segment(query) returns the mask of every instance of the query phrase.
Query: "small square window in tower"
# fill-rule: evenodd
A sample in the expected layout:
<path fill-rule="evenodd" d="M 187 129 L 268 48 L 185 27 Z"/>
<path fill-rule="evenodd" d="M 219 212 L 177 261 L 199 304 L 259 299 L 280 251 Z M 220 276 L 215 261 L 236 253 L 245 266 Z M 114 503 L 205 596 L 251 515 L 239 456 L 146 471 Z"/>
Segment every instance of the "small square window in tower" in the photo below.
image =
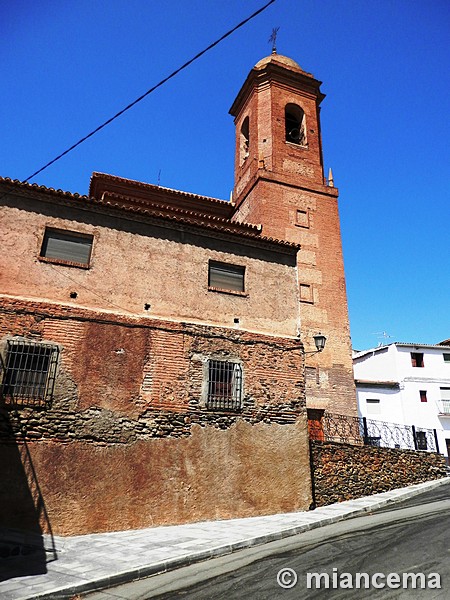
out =
<path fill-rule="evenodd" d="M 22 406 L 43 407 L 49 403 L 52 397 L 56 373 L 59 350 L 58 346 L 45 343 L 28 341 L 21 339 L 7 340 L 5 367 L 1 387 L 2 396 L 7 400 L 9 404 Z"/>
<path fill-rule="evenodd" d="M 63 230 L 59 230 L 47 228 L 45 232 L 42 246 L 40 256 L 52 262 L 87 267 L 89 266 L 93 240 L 93 236 L 76 232 Z"/>
<path fill-rule="evenodd" d="M 240 410 L 242 401 L 242 367 L 240 363 L 228 361 L 216 360 L 208 360 L 207 380 L 207 395 L 206 404 L 209 409 L 232 411 Z"/>
<path fill-rule="evenodd" d="M 211 261 L 209 262 L 208 283 L 208 287 L 221 290 L 239 292 L 244 292 L 245 290 L 244 281 L 245 267 L 241 266 Z"/>

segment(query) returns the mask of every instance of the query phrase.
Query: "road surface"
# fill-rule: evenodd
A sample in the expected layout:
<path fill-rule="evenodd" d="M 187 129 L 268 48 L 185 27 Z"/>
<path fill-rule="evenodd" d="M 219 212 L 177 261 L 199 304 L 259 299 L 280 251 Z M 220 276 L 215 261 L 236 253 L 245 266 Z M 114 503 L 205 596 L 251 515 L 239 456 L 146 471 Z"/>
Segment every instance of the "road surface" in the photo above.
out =
<path fill-rule="evenodd" d="M 110 599 L 143 600 L 154 598 L 161 600 L 239 600 L 248 598 L 252 600 L 337 599 L 347 600 L 405 598 L 450 599 L 450 508 L 449 485 L 437 489 L 367 515 L 310 531 L 261 546 L 211 560 L 175 571 L 86 596 L 87 600 L 106 600 Z M 403 588 L 403 573 L 414 574 L 405 578 L 407 588 Z M 421 588 L 421 584 L 441 587 Z M 321 576 L 310 575 L 308 589 L 308 573 L 316 573 Z M 356 588 L 358 576 L 360 588 Z M 414 580 L 418 587 L 413 589 Z"/>

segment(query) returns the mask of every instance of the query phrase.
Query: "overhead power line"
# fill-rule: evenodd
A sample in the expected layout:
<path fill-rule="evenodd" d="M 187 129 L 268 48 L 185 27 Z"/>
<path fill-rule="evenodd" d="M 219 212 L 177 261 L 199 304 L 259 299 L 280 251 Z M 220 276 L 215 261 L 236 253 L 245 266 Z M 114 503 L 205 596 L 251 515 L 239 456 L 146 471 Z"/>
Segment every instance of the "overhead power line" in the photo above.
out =
<path fill-rule="evenodd" d="M 276 0 L 271 0 L 262 7 L 223 35 L 218 39 L 181 66 L 128 105 L 71 146 L 42 167 L 26 178 L 23 182 L 27 182 L 69 153 L 88 139 L 104 128 L 141 101 L 146 97 L 193 63 L 206 53 L 232 34 L 237 30 L 246 24 L 269 7 Z"/>

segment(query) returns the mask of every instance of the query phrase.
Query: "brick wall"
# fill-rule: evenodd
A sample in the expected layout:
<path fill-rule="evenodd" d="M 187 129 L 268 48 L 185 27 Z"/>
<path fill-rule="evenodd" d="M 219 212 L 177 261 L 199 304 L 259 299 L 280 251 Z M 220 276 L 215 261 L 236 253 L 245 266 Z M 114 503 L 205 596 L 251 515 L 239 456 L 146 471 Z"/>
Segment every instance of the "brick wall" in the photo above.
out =
<path fill-rule="evenodd" d="M 307 379 L 307 399 L 308 407 L 356 416 L 357 407 L 352 365 L 352 355 L 338 207 L 338 190 L 325 184 L 323 173 L 319 103 L 322 98 L 319 88 L 320 82 L 288 65 L 284 72 L 259 69 L 252 71 L 241 91 L 234 109 L 236 128 L 235 186 L 234 197 L 237 208 L 233 219 L 262 224 L 264 235 L 289 241 L 302 245 L 297 257 L 298 284 L 301 288 L 299 308 L 301 338 L 306 351 L 315 351 L 313 336 L 319 332 L 327 337 L 326 349 L 319 355 L 308 355 L 307 366 L 318 371 L 317 375 Z M 285 107 L 289 102 L 301 107 L 305 114 L 307 135 L 307 145 L 302 146 L 285 142 Z M 248 159 L 243 163 L 239 160 L 239 136 L 242 122 L 248 115 L 250 123 L 250 143 Z M 272 60 L 283 61 L 275 56 Z"/>
<path fill-rule="evenodd" d="M 206 519 L 245 516 L 308 508 L 311 502 L 302 349 L 299 340 L 264 336 L 237 330 L 122 316 L 51 304 L 4 299 L 0 313 L 0 339 L 17 334 L 60 344 L 60 360 L 52 404 L 45 411 L 29 407 L 17 409 L 7 403 L 0 407 L 0 452 L 6 461 L 11 451 L 26 445 L 54 532 L 62 534 L 86 533 Z M 210 357 L 238 359 L 243 363 L 244 389 L 242 410 L 234 413 L 207 410 L 202 395 L 204 361 Z M 22 472 L 16 459 L 8 471 L 10 485 L 0 496 L 0 527 L 23 523 L 27 520 L 13 498 L 32 487 L 31 472 Z"/>
<path fill-rule="evenodd" d="M 311 441 L 311 455 L 314 485 L 315 506 L 321 506 L 383 492 L 447 476 L 445 459 L 441 454 L 365 446 L 357 446 L 340 443 Z"/>

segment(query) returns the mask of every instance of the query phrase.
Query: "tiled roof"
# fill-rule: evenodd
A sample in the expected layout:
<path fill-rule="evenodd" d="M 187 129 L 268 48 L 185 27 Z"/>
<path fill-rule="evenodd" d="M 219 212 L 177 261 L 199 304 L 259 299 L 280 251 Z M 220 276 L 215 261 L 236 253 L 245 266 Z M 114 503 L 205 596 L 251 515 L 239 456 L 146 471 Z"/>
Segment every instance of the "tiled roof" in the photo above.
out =
<path fill-rule="evenodd" d="M 179 207 L 226 218 L 230 218 L 234 211 L 235 207 L 233 203 L 218 199 L 194 194 L 173 189 L 107 174 L 94 172 L 91 177 L 89 192 L 89 197 L 99 198 L 106 192 L 116 194 L 120 196 L 152 202 L 161 202 Z"/>
<path fill-rule="evenodd" d="M 146 200 L 122 195 L 105 191 L 100 198 L 94 198 L 95 202 L 104 204 L 113 205 L 117 208 L 144 210 L 155 211 L 161 214 L 174 214 L 195 220 L 199 222 L 215 222 L 222 224 L 232 225 L 250 231 L 260 233 L 262 229 L 261 225 L 257 225 L 232 221 L 228 219 L 207 213 L 203 213 L 178 206 L 158 201 Z"/>
<path fill-rule="evenodd" d="M 88 196 L 77 193 L 68 192 L 61 189 L 56 189 L 33 183 L 32 184 L 15 179 L 0 176 L 0 183 L 12 186 L 11 191 L 16 189 L 33 190 L 39 191 L 51 194 L 56 196 L 69 198 L 70 199 L 76 198 L 77 199 L 83 199 L 87 200 L 90 198 Z"/>
<path fill-rule="evenodd" d="M 13 188 L 9 191 L 17 190 L 42 193 L 49 195 L 56 200 L 74 201 L 81 204 L 84 209 L 90 205 L 101 206 L 124 212 L 137 214 L 176 223 L 188 225 L 222 233 L 234 235 L 266 245 L 275 245 L 290 253 L 299 249 L 301 245 L 261 235 L 262 227 L 258 225 L 238 222 L 207 212 L 201 212 L 197 210 L 188 209 L 173 203 L 163 203 L 164 192 L 153 199 L 130 196 L 124 196 L 106 191 L 102 192 L 101 197 L 92 197 L 50 188 L 36 184 L 32 184 L 0 177 L 0 183 Z M 185 195 L 196 200 L 206 198 L 190 194 Z M 157 191 L 167 190 L 176 194 L 184 195 L 184 193 L 163 188 Z M 210 199 L 213 202 L 228 204 L 223 201 Z"/>
<path fill-rule="evenodd" d="M 418 348 L 416 347 L 425 348 L 442 349 L 446 344 L 442 343 L 436 344 L 414 343 L 410 342 L 406 343 L 407 342 L 395 342 L 395 345 L 401 347 L 413 347 Z"/>
<path fill-rule="evenodd" d="M 372 348 L 366 350 L 358 351 L 354 351 L 353 356 L 354 360 L 365 356 L 369 354 L 373 354 L 382 351 L 387 350 L 389 347 L 394 346 L 406 348 L 416 348 L 443 349 L 450 348 L 450 343 L 449 344 L 442 342 L 438 344 L 411 343 L 398 342 L 393 342 L 393 343 Z"/>
<path fill-rule="evenodd" d="M 355 359 L 363 357 L 363 356 L 388 349 L 391 344 L 389 345 L 384 345 L 364 350 L 357 351 L 357 350 L 353 351 L 353 357 L 351 358 Z"/>

